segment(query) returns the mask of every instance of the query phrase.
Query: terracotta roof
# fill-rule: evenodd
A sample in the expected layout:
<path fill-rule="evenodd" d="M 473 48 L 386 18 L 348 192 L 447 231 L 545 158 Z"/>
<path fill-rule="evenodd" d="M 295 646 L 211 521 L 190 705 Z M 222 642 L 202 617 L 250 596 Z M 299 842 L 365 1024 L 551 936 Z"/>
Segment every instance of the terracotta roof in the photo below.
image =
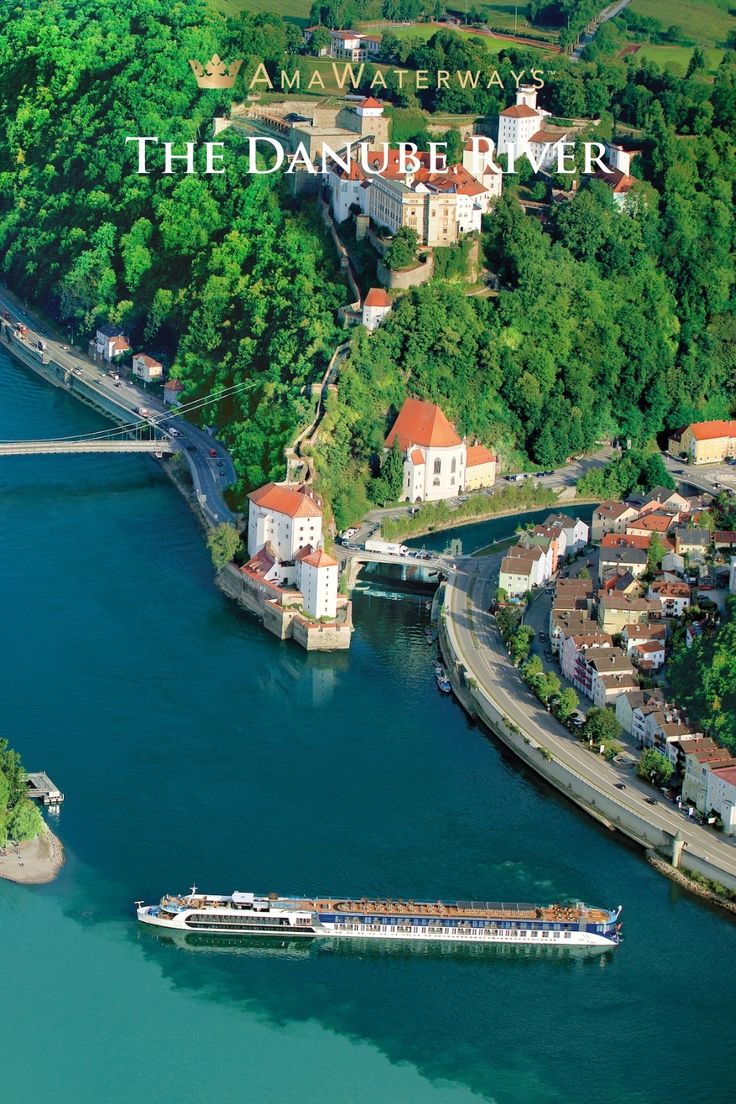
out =
<path fill-rule="evenodd" d="M 121 336 L 112 340 L 111 348 L 115 351 L 121 352 L 128 351 L 130 348 L 129 343 L 125 337 Z"/>
<path fill-rule="evenodd" d="M 419 449 L 414 449 L 411 454 L 411 458 L 412 462 L 416 465 L 420 465 L 425 463 L 424 457 L 422 453 Z"/>
<path fill-rule="evenodd" d="M 466 468 L 480 465 L 497 461 L 497 457 L 484 446 L 480 445 L 467 446 L 466 461 Z"/>
<path fill-rule="evenodd" d="M 690 597 L 690 587 L 686 584 L 682 583 L 654 582 L 651 587 L 652 592 L 662 597 Z"/>
<path fill-rule="evenodd" d="M 300 554 L 296 557 L 301 561 L 317 568 L 336 567 L 338 562 L 322 549 L 317 549 L 304 555 Z"/>
<path fill-rule="evenodd" d="M 601 541 L 601 547 L 606 549 L 617 548 L 621 549 L 628 548 L 643 550 L 647 550 L 651 541 L 651 534 L 646 535 L 626 533 L 628 534 L 606 534 Z M 669 550 L 674 550 L 674 546 L 672 542 L 663 538 L 663 543 Z"/>
<path fill-rule="evenodd" d="M 616 193 L 625 193 L 631 188 L 635 181 L 634 177 L 619 170 L 609 166 L 609 171 L 605 172 L 600 169 L 593 174 L 595 179 L 599 180 L 605 183 Z"/>
<path fill-rule="evenodd" d="M 593 516 L 597 515 L 610 517 L 615 519 L 619 517 L 628 510 L 632 509 L 628 503 L 614 500 L 608 500 L 599 504 L 594 511 Z"/>
<path fill-rule="evenodd" d="M 716 544 L 732 544 L 736 543 L 736 531 L 726 531 L 716 530 L 714 533 L 714 540 Z"/>
<path fill-rule="evenodd" d="M 357 106 L 364 108 L 379 108 L 383 109 L 385 105 L 373 97 L 367 97 Z M 363 36 L 367 38 L 371 38 L 375 40 L 376 36 Z"/>
<path fill-rule="evenodd" d="M 167 381 L 164 385 L 164 390 L 172 390 L 179 391 L 184 389 L 184 385 L 177 379 L 172 379 Z"/>
<path fill-rule="evenodd" d="M 365 298 L 364 302 L 364 306 L 371 307 L 391 307 L 391 300 L 385 290 L 378 288 L 371 288 Z"/>
<path fill-rule="evenodd" d="M 711 772 L 718 777 L 731 785 L 736 785 L 736 767 L 730 765 L 729 767 L 715 768 Z"/>
<path fill-rule="evenodd" d="M 660 641 L 650 640 L 645 640 L 635 646 L 637 652 L 650 653 L 658 653 L 664 651 L 664 643 Z"/>
<path fill-rule="evenodd" d="M 529 140 L 531 142 L 543 144 L 554 144 L 566 137 L 566 131 L 562 130 L 549 130 L 541 129 L 533 134 Z"/>
<path fill-rule="evenodd" d="M 528 576 L 533 572 L 534 562 L 531 558 L 518 556 L 516 557 L 506 556 L 501 563 L 500 573 L 522 575 Z"/>
<path fill-rule="evenodd" d="M 162 367 L 161 363 L 144 353 L 136 353 L 133 359 L 141 361 L 148 367 Z"/>
<path fill-rule="evenodd" d="M 289 487 L 273 483 L 269 483 L 249 494 L 248 498 L 256 504 L 264 508 L 293 517 L 322 517 L 322 510 L 304 487 Z"/>
<path fill-rule="evenodd" d="M 501 116 L 509 118 L 523 118 L 540 117 L 540 112 L 531 108 L 525 104 L 518 104 L 507 108 L 500 113 Z"/>
<path fill-rule="evenodd" d="M 627 524 L 627 529 L 643 529 L 652 532 L 665 533 L 677 522 L 679 515 L 673 515 L 654 512 L 645 515 L 633 520 Z"/>
<path fill-rule="evenodd" d="M 406 449 L 414 443 L 427 447 L 444 448 L 458 446 L 461 442 L 454 428 L 437 404 L 414 398 L 407 398 L 386 440 L 386 446 L 390 448 L 396 438 L 401 448 Z"/>
<path fill-rule="evenodd" d="M 698 440 L 704 440 L 715 439 L 725 437 L 736 437 L 736 420 L 727 421 L 721 420 L 716 420 L 697 423 L 693 423 L 688 427 L 694 437 Z"/>

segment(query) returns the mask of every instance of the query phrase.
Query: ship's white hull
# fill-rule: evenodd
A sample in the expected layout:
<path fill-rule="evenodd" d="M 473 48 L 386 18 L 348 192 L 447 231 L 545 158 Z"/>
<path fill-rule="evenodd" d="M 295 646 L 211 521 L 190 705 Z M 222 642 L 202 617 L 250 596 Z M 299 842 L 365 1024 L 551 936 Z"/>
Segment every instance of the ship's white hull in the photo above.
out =
<path fill-rule="evenodd" d="M 313 939 L 317 938 L 375 940 L 445 942 L 480 944 L 530 945 L 540 947 L 583 947 L 602 950 L 614 947 L 617 942 L 605 936 L 585 931 L 535 931 L 508 934 L 502 929 L 434 929 L 420 925 L 404 930 L 379 931 L 376 926 L 356 923 L 349 925 L 336 925 L 315 920 L 308 929 L 290 925 L 254 930 L 250 928 L 224 927 L 222 923 L 208 926 L 201 910 L 193 914 L 185 910 L 168 920 L 151 913 L 146 906 L 137 909 L 138 920 L 142 923 L 172 931 L 186 931 L 231 937 L 254 938 L 264 937 Z M 242 913 L 232 913 L 227 916 L 220 911 L 218 919 L 231 919 L 234 925 L 243 920 Z M 187 923 L 187 918 L 196 915 L 196 926 Z"/>

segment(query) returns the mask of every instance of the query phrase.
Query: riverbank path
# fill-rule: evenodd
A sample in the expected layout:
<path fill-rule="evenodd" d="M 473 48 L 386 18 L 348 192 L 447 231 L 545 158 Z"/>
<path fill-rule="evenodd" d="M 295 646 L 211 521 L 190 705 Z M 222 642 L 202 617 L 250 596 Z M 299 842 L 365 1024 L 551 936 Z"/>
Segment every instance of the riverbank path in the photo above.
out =
<path fill-rule="evenodd" d="M 504 714 L 524 732 L 550 751 L 555 759 L 606 796 L 672 836 L 679 834 L 685 842 L 687 852 L 698 856 L 736 878 L 736 844 L 685 818 L 678 810 L 660 801 L 655 805 L 648 804 L 645 799 L 652 796 L 652 790 L 637 778 L 633 770 L 611 763 L 594 754 L 567 731 L 535 698 L 511 663 L 493 618 L 488 609 L 495 594 L 502 553 L 482 558 L 480 571 L 474 571 L 465 560 L 450 574 L 445 591 L 446 622 L 456 652 L 469 673 Z M 622 782 L 626 783 L 623 791 L 615 787 Z"/>

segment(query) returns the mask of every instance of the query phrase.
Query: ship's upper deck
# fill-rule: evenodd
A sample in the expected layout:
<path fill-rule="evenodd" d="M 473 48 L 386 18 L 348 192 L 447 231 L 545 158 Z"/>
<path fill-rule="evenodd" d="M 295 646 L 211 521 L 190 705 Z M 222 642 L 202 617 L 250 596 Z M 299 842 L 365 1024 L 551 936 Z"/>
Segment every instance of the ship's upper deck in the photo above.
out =
<path fill-rule="evenodd" d="M 161 904 L 196 909 L 226 908 L 245 909 L 262 912 L 273 910 L 292 910 L 308 912 L 416 917 L 485 919 L 496 920 L 525 920 L 569 924 L 590 923 L 598 924 L 610 922 L 613 917 L 608 910 L 588 907 L 580 903 L 573 905 L 555 903 L 542 906 L 523 902 L 457 901 L 416 901 L 411 899 L 335 898 L 313 898 L 283 897 L 273 894 L 258 898 L 251 894 L 234 893 L 230 895 L 193 894 L 181 897 L 169 896 L 163 898 Z"/>

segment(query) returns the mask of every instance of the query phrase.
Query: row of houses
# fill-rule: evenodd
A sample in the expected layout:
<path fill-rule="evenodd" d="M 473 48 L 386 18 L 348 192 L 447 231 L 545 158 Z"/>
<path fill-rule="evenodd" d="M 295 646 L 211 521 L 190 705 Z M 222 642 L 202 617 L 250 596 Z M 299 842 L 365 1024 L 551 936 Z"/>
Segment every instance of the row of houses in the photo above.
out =
<path fill-rule="evenodd" d="M 91 350 L 93 355 L 109 364 L 114 364 L 121 358 L 132 352 L 128 337 L 119 326 L 109 323 L 97 328 Z M 132 354 L 131 362 L 132 374 L 146 384 L 159 382 L 163 379 L 164 367 L 161 362 L 142 351 Z M 164 400 L 170 405 L 176 405 L 184 386 L 177 380 L 170 379 L 164 385 Z"/>
<path fill-rule="evenodd" d="M 706 817 L 714 815 L 721 818 L 726 835 L 736 835 L 736 760 L 728 750 L 723 748 L 688 722 L 686 715 L 675 705 L 667 701 L 661 688 L 619 696 L 615 706 L 616 717 L 623 728 L 643 747 L 653 747 L 666 757 L 682 779 L 681 800 L 690 804 Z"/>
<path fill-rule="evenodd" d="M 566 556 L 576 554 L 587 546 L 589 538 L 589 526 L 581 520 L 562 513 L 552 513 L 543 522 L 520 534 L 519 543 L 508 550 L 501 564 L 499 578 L 499 587 L 504 590 L 510 599 L 519 599 L 535 587 L 542 586 L 557 572 L 559 565 Z"/>

